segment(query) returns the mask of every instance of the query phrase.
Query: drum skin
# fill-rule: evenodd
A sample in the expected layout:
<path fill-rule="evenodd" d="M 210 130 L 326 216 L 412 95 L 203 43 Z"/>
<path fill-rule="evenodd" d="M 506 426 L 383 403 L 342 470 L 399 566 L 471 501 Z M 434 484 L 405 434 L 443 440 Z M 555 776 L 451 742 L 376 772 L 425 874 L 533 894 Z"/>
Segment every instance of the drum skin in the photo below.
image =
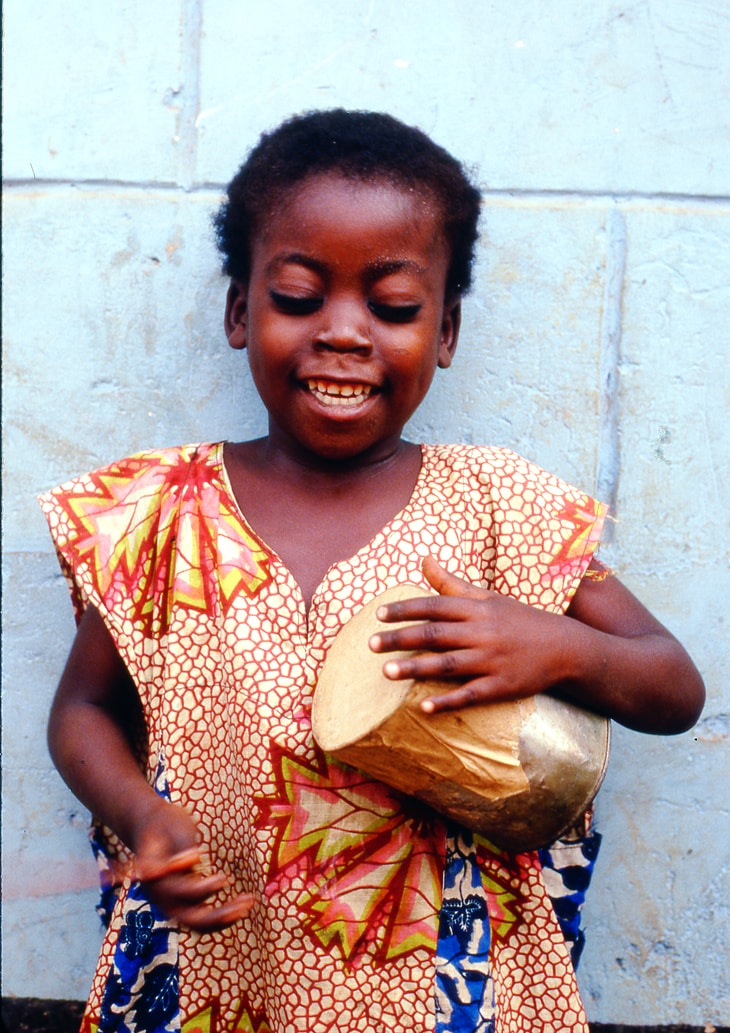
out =
<path fill-rule="evenodd" d="M 418 706 L 423 699 L 453 687 L 454 682 L 390 680 L 381 673 L 384 662 L 412 654 L 404 653 L 374 654 L 367 645 L 371 635 L 392 626 L 377 621 L 376 610 L 386 603 L 428 594 L 418 586 L 402 585 L 385 592 L 359 611 L 341 630 L 330 648 L 315 691 L 312 716 L 314 738 L 325 752 L 404 793 L 417 797 L 440 813 L 481 834 L 497 846 L 514 853 L 549 844 L 580 821 L 600 787 L 609 760 L 610 720 L 546 694 L 509 702 L 473 706 L 429 715 Z"/>

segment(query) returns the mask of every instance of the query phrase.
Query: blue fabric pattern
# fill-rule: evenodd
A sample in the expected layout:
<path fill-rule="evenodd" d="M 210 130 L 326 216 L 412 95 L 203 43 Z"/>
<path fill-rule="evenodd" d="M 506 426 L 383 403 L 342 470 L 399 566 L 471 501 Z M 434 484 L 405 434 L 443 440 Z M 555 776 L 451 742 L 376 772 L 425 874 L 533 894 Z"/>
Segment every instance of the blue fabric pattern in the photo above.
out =
<path fill-rule="evenodd" d="M 487 902 L 476 859 L 472 836 L 468 831 L 453 826 L 448 828 L 446 861 L 436 956 L 436 984 L 435 989 L 436 1033 L 494 1033 L 494 989 L 489 960 L 490 935 Z"/>
<path fill-rule="evenodd" d="M 113 876 L 113 869 L 107 847 L 103 826 L 95 821 L 90 825 L 89 836 L 92 852 L 98 868 L 100 887 L 100 895 L 96 910 L 105 929 L 109 926 L 112 914 L 120 892 L 120 888 Z"/>
<path fill-rule="evenodd" d="M 585 933 L 581 925 L 581 913 L 601 843 L 601 834 L 591 830 L 583 837 L 560 840 L 548 847 L 538 850 L 543 870 L 543 878 L 560 926 L 570 950 L 573 967 L 577 968 L 585 943 Z"/>
<path fill-rule="evenodd" d="M 133 882 L 123 905 L 123 920 L 103 998 L 98 1033 L 177 1033 L 180 1029 L 178 944 L 177 927 L 146 896 L 139 882 Z M 155 788 L 159 795 L 169 800 L 163 755 L 161 754 L 156 775 Z M 102 899 L 106 896 L 102 887 Z"/>

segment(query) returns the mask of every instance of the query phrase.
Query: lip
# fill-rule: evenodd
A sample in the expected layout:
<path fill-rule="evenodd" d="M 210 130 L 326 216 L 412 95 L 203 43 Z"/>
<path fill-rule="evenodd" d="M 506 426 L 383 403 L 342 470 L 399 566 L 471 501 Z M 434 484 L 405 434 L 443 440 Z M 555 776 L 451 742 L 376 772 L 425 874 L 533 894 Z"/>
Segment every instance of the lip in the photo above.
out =
<path fill-rule="evenodd" d="M 360 380 L 352 380 L 334 379 L 330 377 L 306 377 L 301 380 L 302 385 L 306 392 L 320 404 L 329 409 L 343 411 L 348 411 L 359 407 L 368 401 L 378 389 L 374 385 Z"/>

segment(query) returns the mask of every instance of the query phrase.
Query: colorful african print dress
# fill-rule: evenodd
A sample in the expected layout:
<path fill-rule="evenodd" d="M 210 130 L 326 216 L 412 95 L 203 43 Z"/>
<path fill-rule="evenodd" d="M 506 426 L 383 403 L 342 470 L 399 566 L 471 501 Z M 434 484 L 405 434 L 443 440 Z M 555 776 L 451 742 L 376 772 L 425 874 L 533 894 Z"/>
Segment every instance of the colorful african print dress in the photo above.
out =
<path fill-rule="evenodd" d="M 41 500 L 78 613 L 90 602 L 99 610 L 138 689 L 147 724 L 146 774 L 162 797 L 186 807 L 200 825 L 205 863 L 228 874 L 232 892 L 254 891 L 259 902 L 249 916 L 228 930 L 201 935 L 179 927 L 155 909 L 129 875 L 106 887 L 112 910 L 84 1020 L 86 1033 L 325 1033 L 424 1033 L 545 1033 L 587 1029 L 569 952 L 580 947 L 576 921 L 579 899 L 547 852 L 508 855 L 399 793 L 325 756 L 313 742 L 310 717 L 313 691 L 328 647 L 344 622 L 380 592 L 403 581 L 425 585 L 420 568 L 426 554 L 464 578 L 555 613 L 565 610 L 596 546 L 604 507 L 507 450 L 462 446 L 422 446 L 422 467 L 410 501 L 357 555 L 331 566 L 306 611 L 300 589 L 280 560 L 248 527 L 230 488 L 220 444 L 203 444 L 133 456 L 47 493 Z M 101 868 L 120 868 L 124 850 L 101 829 L 93 837 Z M 576 844 L 569 866 L 585 883 L 596 841 Z"/>

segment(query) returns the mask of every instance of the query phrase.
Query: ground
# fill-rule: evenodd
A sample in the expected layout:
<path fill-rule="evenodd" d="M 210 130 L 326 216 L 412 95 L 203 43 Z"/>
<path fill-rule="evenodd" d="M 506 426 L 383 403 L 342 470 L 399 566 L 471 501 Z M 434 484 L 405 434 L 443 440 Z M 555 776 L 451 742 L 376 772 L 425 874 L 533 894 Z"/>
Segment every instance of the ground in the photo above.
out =
<path fill-rule="evenodd" d="M 22 999 L 2 998 L 1 1033 L 78 1033 L 84 1004 L 78 1002 L 51 1000 L 53 1001 L 41 1001 L 33 999 Z"/>

